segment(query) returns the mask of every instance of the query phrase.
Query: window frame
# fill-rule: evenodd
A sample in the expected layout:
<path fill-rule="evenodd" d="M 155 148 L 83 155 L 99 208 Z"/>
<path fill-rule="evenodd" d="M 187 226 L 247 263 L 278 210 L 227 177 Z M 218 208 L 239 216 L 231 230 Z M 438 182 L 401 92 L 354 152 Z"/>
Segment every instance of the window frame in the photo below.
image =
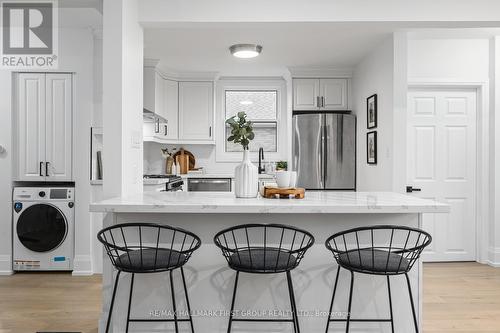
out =
<path fill-rule="evenodd" d="M 242 159 L 242 152 L 226 152 L 226 128 L 225 124 L 226 110 L 225 104 L 226 100 L 226 91 L 276 91 L 277 95 L 277 107 L 276 121 L 276 128 L 277 152 L 265 152 L 265 161 L 272 161 L 286 160 L 286 156 L 287 140 L 286 136 L 287 130 L 287 96 L 286 81 L 281 78 L 245 78 L 231 79 L 221 78 L 216 83 L 216 124 L 215 128 L 216 150 L 216 162 L 240 162 Z M 258 161 L 258 152 L 250 152 L 250 159 L 255 162 Z"/>

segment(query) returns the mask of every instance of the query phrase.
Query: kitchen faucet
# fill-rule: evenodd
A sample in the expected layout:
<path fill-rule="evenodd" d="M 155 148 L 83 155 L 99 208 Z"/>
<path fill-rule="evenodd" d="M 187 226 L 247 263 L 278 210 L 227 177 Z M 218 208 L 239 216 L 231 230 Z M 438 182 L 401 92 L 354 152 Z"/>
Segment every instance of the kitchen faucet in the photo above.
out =
<path fill-rule="evenodd" d="M 264 160 L 264 150 L 261 146 L 259 149 L 258 155 L 259 155 L 258 173 L 261 174 L 265 171 L 265 169 L 262 165 L 262 161 Z"/>

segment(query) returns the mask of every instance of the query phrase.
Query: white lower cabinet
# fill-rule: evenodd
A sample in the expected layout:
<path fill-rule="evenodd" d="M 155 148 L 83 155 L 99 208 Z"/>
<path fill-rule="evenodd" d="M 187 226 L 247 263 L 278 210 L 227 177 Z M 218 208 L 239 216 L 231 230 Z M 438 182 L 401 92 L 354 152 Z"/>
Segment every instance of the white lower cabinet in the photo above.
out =
<path fill-rule="evenodd" d="M 72 75 L 59 73 L 20 73 L 17 77 L 16 100 L 17 117 L 16 122 L 16 180 L 23 181 L 72 181 Z"/>

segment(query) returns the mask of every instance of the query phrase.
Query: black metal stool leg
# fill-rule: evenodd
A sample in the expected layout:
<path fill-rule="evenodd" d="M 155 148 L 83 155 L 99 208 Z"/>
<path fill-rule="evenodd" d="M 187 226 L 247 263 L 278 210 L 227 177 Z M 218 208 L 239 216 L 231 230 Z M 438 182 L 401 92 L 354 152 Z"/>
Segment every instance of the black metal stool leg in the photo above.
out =
<path fill-rule="evenodd" d="M 410 281 L 407 273 L 405 273 L 406 280 L 407 282 L 410 299 L 411 306 L 412 310 L 414 324 L 416 333 L 420 332 L 419 331 L 418 327 L 418 323 L 416 315 L 414 303 L 412 294 Z"/>
<path fill-rule="evenodd" d="M 186 282 L 183 267 L 181 267 L 181 272 L 184 289 L 186 298 L 186 304 L 187 304 L 189 320 L 191 328 L 191 332 L 194 333 L 194 327 L 191 312 L 190 304 Z"/>
<path fill-rule="evenodd" d="M 391 327 L 392 333 L 394 333 L 394 329 L 393 314 L 392 301 L 391 294 L 390 279 L 388 274 L 387 277 L 387 283 L 388 287 L 389 305 L 390 311 Z"/>
<path fill-rule="evenodd" d="M 349 331 L 350 321 L 351 314 L 352 298 L 353 290 L 354 276 L 354 272 L 352 271 L 350 271 L 351 275 L 350 290 L 349 297 L 348 310 L 347 314 L 347 318 L 346 323 L 347 321 L 346 328 L 346 333 L 350 332 Z"/>
<path fill-rule="evenodd" d="M 130 285 L 130 289 L 128 307 L 127 318 L 126 329 L 126 333 L 128 333 L 129 328 L 130 318 L 131 306 L 133 289 L 135 273 L 132 273 Z"/>
<path fill-rule="evenodd" d="M 173 308 L 174 316 L 175 332 L 178 333 L 178 329 L 177 312 L 176 306 L 175 295 L 173 280 L 173 272 L 172 269 L 169 273 L 170 277 L 170 281 L 171 293 Z"/>
<path fill-rule="evenodd" d="M 287 277 L 287 281 L 289 290 L 290 298 L 291 302 L 294 328 L 294 332 L 296 333 L 300 333 L 300 330 L 298 316 L 295 298 L 292 280 L 290 271 L 286 272 Z"/>
<path fill-rule="evenodd" d="M 115 279 L 110 306 L 109 311 L 108 317 L 107 319 L 106 328 L 105 332 L 108 333 L 112 315 L 114 304 L 116 293 L 118 283 L 121 271 L 119 270 L 118 269 Z"/>
<path fill-rule="evenodd" d="M 327 322 L 326 329 L 325 333 L 328 333 L 330 323 L 331 315 L 333 308 L 334 300 L 336 292 L 339 277 L 340 267 L 339 265 L 338 268 L 335 281 L 332 297 L 330 307 L 329 309 Z"/>
<path fill-rule="evenodd" d="M 230 309 L 228 328 L 227 333 L 230 333 L 231 331 L 232 324 L 233 318 L 233 314 L 235 301 L 238 283 L 239 273 L 239 271 L 236 271 L 236 274 L 234 287 L 231 305 L 231 311 Z"/>

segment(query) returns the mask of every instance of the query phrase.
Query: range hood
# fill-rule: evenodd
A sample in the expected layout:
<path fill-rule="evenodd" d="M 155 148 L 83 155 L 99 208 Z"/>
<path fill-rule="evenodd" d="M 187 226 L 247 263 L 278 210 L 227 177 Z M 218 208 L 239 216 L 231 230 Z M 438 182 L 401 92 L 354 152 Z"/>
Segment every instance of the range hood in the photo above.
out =
<path fill-rule="evenodd" d="M 145 108 L 143 108 L 143 121 L 146 122 L 166 122 L 166 119 Z"/>

